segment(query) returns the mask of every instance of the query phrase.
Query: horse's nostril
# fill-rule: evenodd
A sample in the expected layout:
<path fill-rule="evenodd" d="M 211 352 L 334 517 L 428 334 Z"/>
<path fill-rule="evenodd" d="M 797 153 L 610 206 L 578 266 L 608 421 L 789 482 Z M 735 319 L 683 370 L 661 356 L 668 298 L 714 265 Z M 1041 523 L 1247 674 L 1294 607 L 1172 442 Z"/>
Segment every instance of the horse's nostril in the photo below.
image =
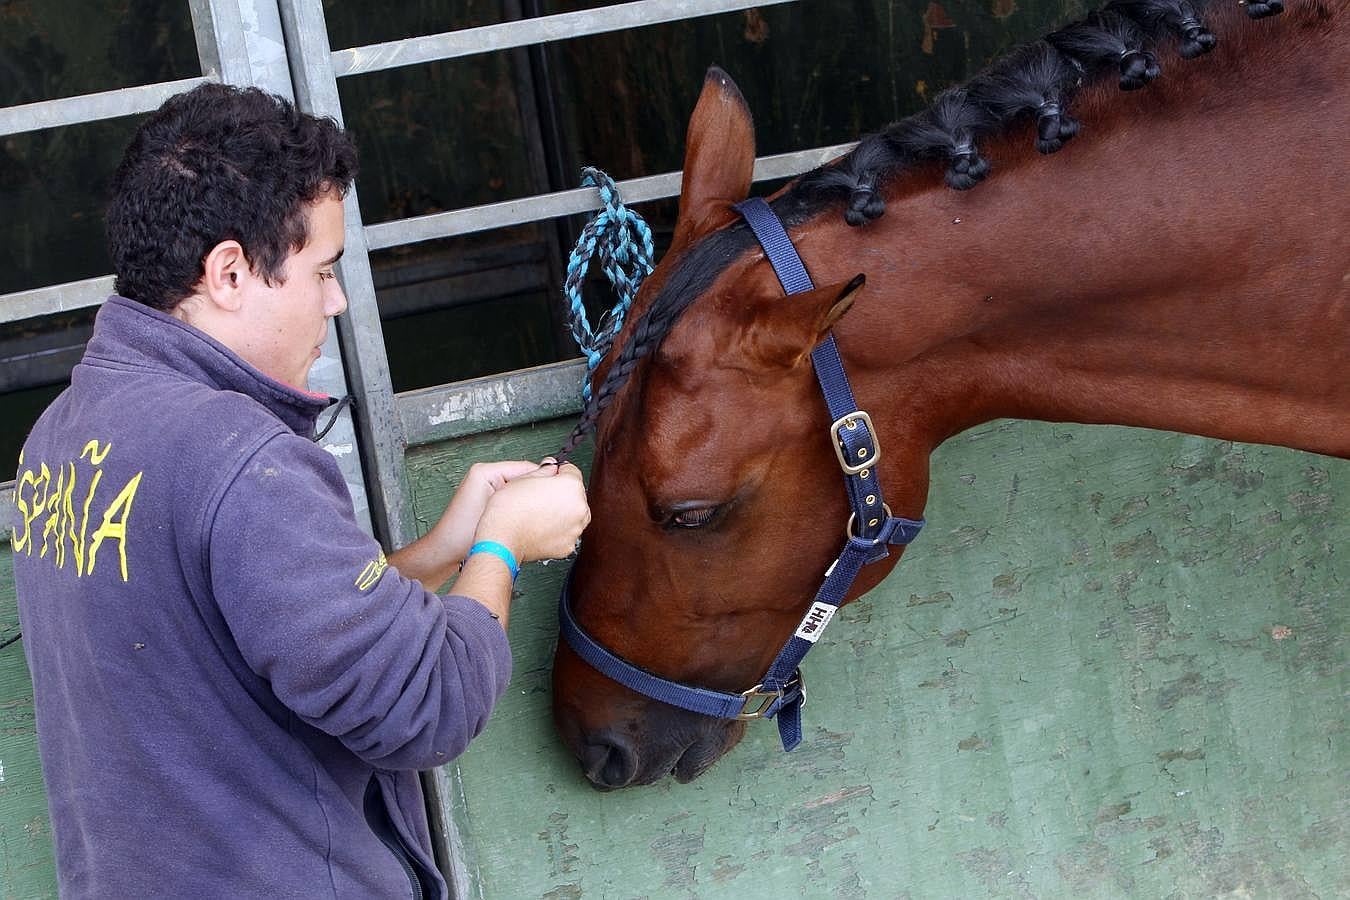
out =
<path fill-rule="evenodd" d="M 581 755 L 581 762 L 585 775 L 595 786 L 605 788 L 617 788 L 626 786 L 633 780 L 637 769 L 637 761 L 636 754 L 622 738 L 605 738 L 586 743 Z"/>

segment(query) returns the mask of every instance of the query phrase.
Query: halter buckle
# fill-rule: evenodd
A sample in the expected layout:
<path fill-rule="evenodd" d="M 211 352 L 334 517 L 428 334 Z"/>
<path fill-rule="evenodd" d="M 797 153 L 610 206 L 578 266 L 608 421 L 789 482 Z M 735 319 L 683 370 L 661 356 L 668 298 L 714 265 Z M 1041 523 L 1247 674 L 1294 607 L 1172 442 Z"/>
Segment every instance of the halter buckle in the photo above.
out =
<path fill-rule="evenodd" d="M 846 475 L 852 476 L 875 466 L 881 457 L 881 447 L 868 412 L 856 410 L 846 414 L 833 422 L 830 427 L 832 445 L 841 468 Z M 860 425 L 866 428 L 872 440 L 872 453 L 856 465 L 845 456 L 846 449 L 839 432 L 845 428 L 852 431 Z"/>
<path fill-rule="evenodd" d="M 735 718 L 739 720 L 750 720 L 764 718 L 777 702 L 782 700 L 787 693 L 794 688 L 798 689 L 800 696 L 800 706 L 805 704 L 805 685 L 803 677 L 799 669 L 779 691 L 764 691 L 762 683 L 742 692 L 741 696 L 746 698 L 742 711 Z"/>
<path fill-rule="evenodd" d="M 764 691 L 762 683 L 741 693 L 746 700 L 741 712 L 735 717 L 739 720 L 750 720 L 762 718 L 775 702 L 783 697 L 783 691 Z"/>

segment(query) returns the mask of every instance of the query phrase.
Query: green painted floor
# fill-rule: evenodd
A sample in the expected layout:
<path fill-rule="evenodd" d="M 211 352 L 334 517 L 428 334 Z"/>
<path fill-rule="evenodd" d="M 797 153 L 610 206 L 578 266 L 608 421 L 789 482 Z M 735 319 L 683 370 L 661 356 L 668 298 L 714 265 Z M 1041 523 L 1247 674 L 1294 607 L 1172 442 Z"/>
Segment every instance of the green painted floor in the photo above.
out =
<path fill-rule="evenodd" d="M 884 585 L 843 612 L 805 664 L 811 689 L 803 747 L 784 755 L 772 725 L 759 725 L 734 752 L 691 786 L 673 783 L 603 794 L 590 790 L 551 732 L 548 691 L 560 567 L 527 566 L 511 621 L 517 675 L 486 731 L 457 765 L 463 791 L 457 813 L 483 898 L 605 898 L 1330 897 L 1350 895 L 1345 696 L 1350 464 L 1318 456 L 1138 430 L 1001 422 L 952 440 L 936 455 L 928 528 Z M 468 459 L 552 453 L 565 431 L 560 423 L 413 453 L 415 506 L 435 514 Z"/>

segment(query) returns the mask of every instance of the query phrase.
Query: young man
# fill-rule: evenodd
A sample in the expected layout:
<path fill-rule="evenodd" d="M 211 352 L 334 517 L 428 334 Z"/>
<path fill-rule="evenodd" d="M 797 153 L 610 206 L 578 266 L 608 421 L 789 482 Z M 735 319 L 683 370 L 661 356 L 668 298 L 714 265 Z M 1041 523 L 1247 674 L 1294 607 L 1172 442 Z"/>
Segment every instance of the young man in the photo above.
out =
<path fill-rule="evenodd" d="M 511 662 L 504 630 L 518 564 L 568 554 L 589 518 L 580 473 L 572 466 L 511 462 L 474 466 L 432 532 L 388 557 L 358 526 L 337 465 L 311 439 L 316 418 L 332 399 L 306 392 L 307 377 L 333 318 L 347 307 L 332 267 L 343 252 L 343 197 L 355 172 L 355 148 L 330 120 L 318 120 L 261 91 L 207 85 L 171 99 L 140 127 L 115 178 L 107 223 L 119 294 L 106 301 L 71 385 L 39 419 L 21 454 L 13 551 L 25 650 L 30 664 L 62 897 L 445 897 L 445 884 L 435 869 L 417 772 L 448 762 L 480 731 L 509 678 Z M 463 564 L 450 597 L 431 593 Z"/>

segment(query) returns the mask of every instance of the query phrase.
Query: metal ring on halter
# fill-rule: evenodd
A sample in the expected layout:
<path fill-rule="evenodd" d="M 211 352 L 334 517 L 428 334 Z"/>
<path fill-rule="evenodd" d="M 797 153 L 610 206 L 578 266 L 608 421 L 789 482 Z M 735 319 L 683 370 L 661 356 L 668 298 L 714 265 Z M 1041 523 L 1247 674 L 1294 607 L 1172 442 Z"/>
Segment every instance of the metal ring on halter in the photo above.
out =
<path fill-rule="evenodd" d="M 857 513 L 851 513 L 846 528 L 846 536 L 851 540 L 859 536 L 854 533 L 854 526 L 857 519 Z M 893 518 L 890 507 L 883 501 L 882 506 L 887 518 Z M 879 539 L 873 539 L 873 544 L 877 543 Z"/>

